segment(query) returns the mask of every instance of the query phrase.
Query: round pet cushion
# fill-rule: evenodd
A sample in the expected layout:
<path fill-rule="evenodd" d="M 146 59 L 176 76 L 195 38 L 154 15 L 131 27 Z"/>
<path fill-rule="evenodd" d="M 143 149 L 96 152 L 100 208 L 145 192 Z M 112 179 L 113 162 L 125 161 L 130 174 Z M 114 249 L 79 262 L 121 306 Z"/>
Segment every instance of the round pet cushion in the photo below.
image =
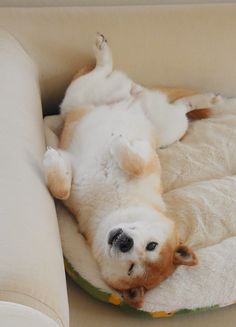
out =
<path fill-rule="evenodd" d="M 182 140 L 165 149 L 158 150 L 163 171 L 162 176 L 164 187 L 164 199 L 167 205 L 167 213 L 178 225 L 181 239 L 195 250 L 199 260 L 198 265 L 193 267 L 182 266 L 177 269 L 174 274 L 157 287 L 149 291 L 145 295 L 144 306 L 137 311 L 156 317 L 171 316 L 178 313 L 207 309 L 226 306 L 236 302 L 236 215 L 236 105 L 236 99 L 225 99 L 222 103 L 217 105 L 213 116 L 209 119 L 191 122 L 188 132 Z M 123 301 L 119 294 L 109 288 L 101 278 L 98 267 L 83 237 L 78 231 L 76 222 L 69 212 L 58 202 L 57 208 L 66 268 L 67 273 L 83 288 L 93 296 L 100 300 L 124 307 L 129 307 Z"/>

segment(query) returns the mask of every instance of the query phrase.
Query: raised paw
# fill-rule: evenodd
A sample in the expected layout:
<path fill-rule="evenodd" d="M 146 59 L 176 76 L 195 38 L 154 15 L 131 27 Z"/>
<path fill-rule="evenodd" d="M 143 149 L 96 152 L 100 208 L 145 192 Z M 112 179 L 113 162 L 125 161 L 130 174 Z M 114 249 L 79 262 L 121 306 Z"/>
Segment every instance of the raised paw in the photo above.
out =
<path fill-rule="evenodd" d="M 97 31 L 96 40 L 95 44 L 98 49 L 98 50 L 102 50 L 105 46 L 107 44 L 107 40 L 104 35 L 98 32 Z"/>
<path fill-rule="evenodd" d="M 96 66 L 100 67 L 99 68 L 99 69 L 103 68 L 102 72 L 106 75 L 110 74 L 112 71 L 113 64 L 112 53 L 110 48 L 107 42 L 107 40 L 104 36 L 103 34 L 97 33 L 96 38 L 95 44 L 94 44 L 93 48 L 96 60 Z"/>

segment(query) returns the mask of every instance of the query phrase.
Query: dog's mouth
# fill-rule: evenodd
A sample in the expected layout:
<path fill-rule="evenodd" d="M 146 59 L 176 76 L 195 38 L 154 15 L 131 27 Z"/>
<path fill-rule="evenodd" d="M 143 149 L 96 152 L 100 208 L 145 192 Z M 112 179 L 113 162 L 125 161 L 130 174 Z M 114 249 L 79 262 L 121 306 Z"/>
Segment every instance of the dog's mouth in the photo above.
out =
<path fill-rule="evenodd" d="M 116 243 L 116 242 L 119 238 L 123 232 L 124 231 L 120 228 L 116 230 L 110 232 L 108 240 L 108 244 L 112 246 L 112 245 Z"/>

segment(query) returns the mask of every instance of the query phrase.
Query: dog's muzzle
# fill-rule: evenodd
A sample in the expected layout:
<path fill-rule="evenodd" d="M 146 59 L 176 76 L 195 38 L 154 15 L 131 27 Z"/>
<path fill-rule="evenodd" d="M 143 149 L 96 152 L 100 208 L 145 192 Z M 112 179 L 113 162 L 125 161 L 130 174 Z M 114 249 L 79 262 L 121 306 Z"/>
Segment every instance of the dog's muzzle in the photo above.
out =
<path fill-rule="evenodd" d="M 115 247 L 115 248 L 124 253 L 129 252 L 133 247 L 134 243 L 133 239 L 129 236 L 120 228 L 118 229 L 112 230 L 109 234 L 108 240 L 108 244 Z"/>

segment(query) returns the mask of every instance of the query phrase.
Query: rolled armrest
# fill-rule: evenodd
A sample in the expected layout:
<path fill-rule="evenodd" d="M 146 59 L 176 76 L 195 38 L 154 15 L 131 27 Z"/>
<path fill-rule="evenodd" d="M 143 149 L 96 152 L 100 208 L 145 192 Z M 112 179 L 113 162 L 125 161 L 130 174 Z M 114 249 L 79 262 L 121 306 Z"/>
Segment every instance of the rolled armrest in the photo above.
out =
<path fill-rule="evenodd" d="M 42 112 L 39 89 L 37 71 L 32 61 L 19 44 L 13 37 L 4 31 L 0 31 L 0 169 L 1 200 L 0 213 L 0 257 L 1 261 L 0 272 L 0 301 L 9 302 L 13 304 L 21 304 L 25 315 L 33 309 L 41 312 L 42 324 L 39 326 L 50 326 L 43 322 L 42 316 L 55 322 L 55 326 L 61 326 L 68 327 L 68 303 L 62 252 L 54 203 L 45 186 L 41 164 L 45 146 L 42 123 Z M 5 325 L 2 320 L 5 316 L 0 314 L 0 327 Z M 0 312 L 2 303 L 0 302 Z"/>

